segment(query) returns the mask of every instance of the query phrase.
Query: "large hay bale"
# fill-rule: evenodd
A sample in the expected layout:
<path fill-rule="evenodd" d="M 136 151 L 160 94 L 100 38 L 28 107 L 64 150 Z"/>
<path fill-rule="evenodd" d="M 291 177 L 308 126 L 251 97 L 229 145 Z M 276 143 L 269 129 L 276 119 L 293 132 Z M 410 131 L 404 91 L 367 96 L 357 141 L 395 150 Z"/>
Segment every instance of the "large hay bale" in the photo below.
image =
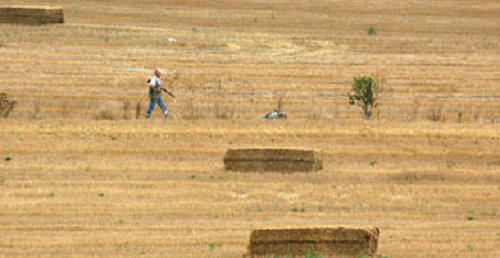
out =
<path fill-rule="evenodd" d="M 224 162 L 226 170 L 239 171 L 267 171 L 290 172 L 303 172 L 316 171 L 322 169 L 322 151 L 311 149 L 296 149 L 274 148 L 246 148 L 244 149 L 228 149 L 224 158 Z"/>
<path fill-rule="evenodd" d="M 278 255 L 299 256 L 304 257 L 305 253 L 312 252 L 326 256 L 343 256 L 351 257 L 361 255 L 372 256 L 376 255 L 378 243 L 379 232 L 378 228 L 364 229 L 352 229 L 341 227 L 331 227 L 327 228 L 295 229 L 270 229 L 254 230 L 250 236 L 250 243 L 248 246 L 248 255 L 252 257 L 269 255 L 270 256 Z"/>
<path fill-rule="evenodd" d="M 38 24 L 59 23 L 64 23 L 64 16 L 62 7 L 42 6 L 0 6 L 0 23 L 23 24 L 27 24 L 34 25 Z"/>

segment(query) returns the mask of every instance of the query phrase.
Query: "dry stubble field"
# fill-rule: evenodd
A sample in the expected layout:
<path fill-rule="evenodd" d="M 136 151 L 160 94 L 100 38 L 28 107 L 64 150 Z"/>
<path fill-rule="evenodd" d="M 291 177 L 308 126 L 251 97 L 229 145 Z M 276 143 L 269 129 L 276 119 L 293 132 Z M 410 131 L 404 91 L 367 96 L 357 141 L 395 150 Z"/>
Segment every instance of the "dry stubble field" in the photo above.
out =
<path fill-rule="evenodd" d="M 389 257 L 500 257 L 500 109 L 498 89 L 500 80 L 500 3 L 491 0 L 389 1 L 306 1 L 302 0 L 166 1 L 75 1 L 43 1 L 65 8 L 65 25 L 31 26 L 0 24 L 0 90 L 20 103 L 8 119 L 0 119 L 0 257 L 240 257 L 245 254 L 251 229 L 271 227 L 376 226 L 380 228 L 379 254 Z M 277 174 L 224 172 L 222 157 L 228 147 L 315 147 L 324 150 L 324 169 L 315 173 Z M 170 89 L 179 96 L 175 101 L 167 97 L 173 119 L 164 120 L 157 109 L 151 120 L 134 119 L 136 103 L 147 104 L 145 82 L 156 66 L 165 70 L 167 79 L 178 73 L 178 79 Z M 372 121 L 363 121 L 360 108 L 349 106 L 345 95 L 354 76 L 377 75 L 386 78 L 386 89 Z M 265 121 L 258 117 L 274 109 L 279 97 L 284 96 L 284 107 L 290 118 L 285 121 Z M 37 1 L 2 0 L 2 4 L 41 4 Z M 376 29 L 376 36 L 366 33 L 369 27 Z"/>

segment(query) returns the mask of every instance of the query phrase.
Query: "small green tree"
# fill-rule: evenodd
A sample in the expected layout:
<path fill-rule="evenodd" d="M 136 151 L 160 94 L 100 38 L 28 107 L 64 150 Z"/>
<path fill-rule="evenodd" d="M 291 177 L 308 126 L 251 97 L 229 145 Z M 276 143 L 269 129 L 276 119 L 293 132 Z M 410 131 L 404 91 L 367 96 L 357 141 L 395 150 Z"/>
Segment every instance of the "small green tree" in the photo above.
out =
<path fill-rule="evenodd" d="M 357 103 L 358 105 L 362 107 L 366 120 L 371 118 L 373 108 L 377 106 L 377 101 L 379 96 L 383 89 L 383 79 L 375 80 L 370 77 L 363 76 L 361 77 L 355 77 L 353 82 L 351 86 L 352 88 L 352 92 L 348 94 L 349 100 L 349 104 L 353 105 Z"/>

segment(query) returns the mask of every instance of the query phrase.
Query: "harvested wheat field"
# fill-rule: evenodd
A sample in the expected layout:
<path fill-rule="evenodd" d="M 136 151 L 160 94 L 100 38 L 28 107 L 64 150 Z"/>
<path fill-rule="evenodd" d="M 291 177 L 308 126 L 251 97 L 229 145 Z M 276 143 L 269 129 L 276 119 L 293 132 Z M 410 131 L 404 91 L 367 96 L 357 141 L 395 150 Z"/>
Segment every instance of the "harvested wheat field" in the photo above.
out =
<path fill-rule="evenodd" d="M 63 7 L 65 23 L 44 25 L 0 24 L 0 91 L 17 104 L 6 119 L 0 117 L 0 257 L 241 257 L 246 254 L 252 230 L 272 228 L 309 229 L 328 227 L 379 228 L 377 254 L 381 257 L 500 257 L 500 2 L 491 0 L 354 1 L 258 0 L 187 1 L 111 0 L 90 1 L 50 0 L 43 5 Z M 307 173 L 249 172 L 226 171 L 223 160 L 226 150 L 248 148 L 321 149 L 323 169 Z M 365 120 L 361 108 L 347 104 L 352 78 L 365 75 L 385 79 L 385 86 L 371 120 Z M 150 120 L 143 117 L 148 103 L 146 82 L 155 68 L 163 69 L 163 81 L 177 98 L 163 95 L 171 110 L 167 120 L 156 107 Z M 266 120 L 261 117 L 276 108 L 281 97 L 288 120 Z M 33 0 L 2 0 L 1 6 L 30 6 L 42 4 Z M 316 251 L 307 257 L 322 257 Z M 360 251 L 355 257 L 368 256 Z"/>

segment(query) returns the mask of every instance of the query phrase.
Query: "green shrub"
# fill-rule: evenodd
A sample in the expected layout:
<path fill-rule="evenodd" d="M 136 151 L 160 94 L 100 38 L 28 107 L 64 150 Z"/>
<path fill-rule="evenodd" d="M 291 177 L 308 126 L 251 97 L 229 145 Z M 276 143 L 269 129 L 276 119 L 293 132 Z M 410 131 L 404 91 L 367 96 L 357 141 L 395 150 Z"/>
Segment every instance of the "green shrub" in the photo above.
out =
<path fill-rule="evenodd" d="M 367 30 L 368 35 L 373 36 L 377 34 L 375 33 L 377 33 L 375 28 L 371 27 Z"/>
<path fill-rule="evenodd" d="M 352 92 L 348 93 L 349 100 L 349 104 L 352 105 L 357 104 L 362 107 L 366 120 L 371 118 L 373 108 L 378 106 L 378 102 L 377 102 L 381 92 L 383 91 L 383 86 L 384 82 L 383 79 L 376 80 L 370 77 L 363 76 L 361 77 L 355 77 L 351 87 Z"/>

